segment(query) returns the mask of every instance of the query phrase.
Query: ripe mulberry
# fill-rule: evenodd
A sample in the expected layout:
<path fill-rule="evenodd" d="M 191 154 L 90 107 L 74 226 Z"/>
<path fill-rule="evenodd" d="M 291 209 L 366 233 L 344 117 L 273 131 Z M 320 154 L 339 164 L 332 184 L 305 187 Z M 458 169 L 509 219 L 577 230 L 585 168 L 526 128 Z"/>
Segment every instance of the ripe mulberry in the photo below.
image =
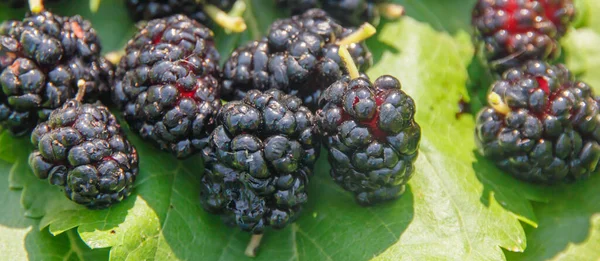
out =
<path fill-rule="evenodd" d="M 125 54 L 117 69 L 117 79 L 113 93 L 113 100 L 123 110 L 123 114 L 133 131 L 139 133 L 141 137 L 154 143 L 162 149 L 169 151 L 181 159 L 200 151 L 206 143 L 214 123 L 214 116 L 221 106 L 220 95 L 219 54 L 214 45 L 213 34 L 209 29 L 183 15 L 176 15 L 171 17 L 149 21 L 128 43 Z"/>
<path fill-rule="evenodd" d="M 318 97 L 325 88 L 340 78 L 345 71 L 338 53 L 340 44 L 346 39 L 359 39 L 349 44 L 349 49 L 355 62 L 362 72 L 372 66 L 372 55 L 361 41 L 375 32 L 373 27 L 365 27 L 353 34 L 353 30 L 342 27 L 331 19 L 324 11 L 317 9 L 312 9 L 301 15 L 286 19 L 278 20 L 273 23 L 267 37 L 260 41 L 252 42 L 235 50 L 224 65 L 223 74 L 223 95 L 226 100 L 239 100 L 246 96 L 249 90 L 257 89 L 262 91 L 274 88 L 299 97 L 308 108 L 316 110 Z"/>
<path fill-rule="evenodd" d="M 52 112 L 47 122 L 40 123 L 32 133 L 31 140 L 35 150 L 31 155 L 29 161 L 35 175 L 41 179 L 48 179 L 52 185 L 63 187 L 66 195 L 70 200 L 92 209 L 100 209 L 108 207 L 121 201 L 131 193 L 135 179 L 138 173 L 138 155 L 136 149 L 129 143 L 116 119 L 105 106 L 98 104 L 83 104 L 75 100 L 71 100 Z"/>
<path fill-rule="evenodd" d="M 526 61 L 538 59 L 542 60 L 553 59 L 559 55 L 560 51 L 558 40 L 565 32 L 569 23 L 574 19 L 574 8 L 571 0 L 479 0 L 474 8 L 472 22 L 475 29 L 475 37 L 480 55 L 489 65 L 494 72 L 501 73 L 512 67 L 519 66 Z"/>
<path fill-rule="evenodd" d="M 101 96 L 109 91 L 114 77 L 113 66 L 100 55 L 101 47 L 97 35 L 90 22 L 85 20 L 81 16 L 63 17 L 44 11 L 36 14 L 29 14 L 21 21 L 7 21 L 0 26 L 0 101 L 0 124 L 15 134 L 22 134 L 29 133 L 38 122 L 45 121 L 52 110 L 58 108 L 77 93 L 77 80 L 85 80 L 89 86 L 87 90 L 86 98 L 91 101 L 97 100 Z"/>
<path fill-rule="evenodd" d="M 477 116 L 476 139 L 480 153 L 493 161 L 503 170 L 519 179 L 532 182 L 549 184 L 564 181 L 573 181 L 587 177 L 596 170 L 600 156 L 600 119 L 598 102 L 594 98 L 591 87 L 584 83 L 575 81 L 569 71 L 562 65 L 553 66 L 541 61 L 530 61 L 522 66 L 507 71 L 501 80 L 494 83 L 488 98 L 490 106 L 484 108 Z"/>
<path fill-rule="evenodd" d="M 205 173 L 201 180 L 201 203 L 207 211 L 221 215 L 225 222 L 255 234 L 261 234 L 267 225 L 279 229 L 293 222 L 301 212 L 302 206 L 308 199 L 306 187 L 313 172 L 313 166 L 318 156 L 320 145 L 315 129 L 313 115 L 309 109 L 303 106 L 300 99 L 277 90 L 270 90 L 263 93 L 252 89 L 243 100 L 226 103 L 219 113 L 217 126 L 210 136 L 209 145 L 204 149 Z"/>

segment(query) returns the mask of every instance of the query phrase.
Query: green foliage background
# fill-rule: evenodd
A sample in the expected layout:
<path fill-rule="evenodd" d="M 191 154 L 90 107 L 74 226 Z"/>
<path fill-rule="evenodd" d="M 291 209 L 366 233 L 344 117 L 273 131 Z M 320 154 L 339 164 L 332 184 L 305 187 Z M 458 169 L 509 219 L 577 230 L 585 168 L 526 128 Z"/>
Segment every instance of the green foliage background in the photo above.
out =
<path fill-rule="evenodd" d="M 476 153 L 473 138 L 474 118 L 468 114 L 456 117 L 460 97 L 471 100 L 475 110 L 482 105 L 478 94 L 486 92 L 486 75 L 475 58 L 470 36 L 470 12 L 475 0 L 398 0 L 407 8 L 407 16 L 399 21 L 381 23 L 377 35 L 367 42 L 374 55 L 376 65 L 367 73 L 373 78 L 383 74 L 392 74 L 402 81 L 404 90 L 415 98 L 418 110 L 416 118 L 424 130 L 416 176 L 410 181 L 406 194 L 398 201 L 369 208 L 358 207 L 350 196 L 330 180 L 326 155 L 322 155 L 310 188 L 310 201 L 302 217 L 294 224 L 280 231 L 267 231 L 257 260 L 600 260 L 600 175 L 576 184 L 550 187 L 535 186 L 519 182 L 505 175 Z M 202 168 L 200 158 L 196 157 L 182 162 L 145 144 L 134 134 L 128 135 L 140 152 L 141 168 L 134 194 L 121 204 L 103 211 L 89 211 L 68 201 L 57 188 L 35 178 L 26 163 L 31 149 L 27 138 L 16 138 L 1 132 L 0 146 L 0 248 L 3 255 L 11 260 L 244 260 L 243 251 L 249 235 L 223 225 L 219 219 L 204 212 L 198 204 L 198 177 Z M 600 19 L 593 15 L 600 13 L 600 2 L 593 0 L 577 0 L 579 15 L 575 27 L 563 40 L 563 61 L 580 79 L 600 88 L 600 37 Z M 121 49 L 135 30 L 120 0 L 103 0 L 98 13 L 90 13 L 86 1 L 64 0 L 60 4 L 48 5 L 49 9 L 63 15 L 80 14 L 92 21 L 102 40 L 105 52 Z M 241 35 L 229 35 L 217 30 L 217 43 L 224 59 L 238 44 L 262 37 L 271 22 L 283 13 L 275 8 L 270 0 L 246 0 L 248 7 L 245 16 L 249 30 Z M 16 12 L 0 5 L 0 20 L 21 18 L 25 10 Z"/>

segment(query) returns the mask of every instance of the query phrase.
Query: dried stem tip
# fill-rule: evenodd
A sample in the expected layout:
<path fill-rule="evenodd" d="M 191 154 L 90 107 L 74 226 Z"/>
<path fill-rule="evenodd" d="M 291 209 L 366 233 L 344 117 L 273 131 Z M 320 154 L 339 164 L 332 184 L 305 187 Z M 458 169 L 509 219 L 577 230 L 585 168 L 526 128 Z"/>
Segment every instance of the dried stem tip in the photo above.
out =
<path fill-rule="evenodd" d="M 87 85 L 85 80 L 81 79 L 77 82 L 78 91 L 76 95 L 75 99 L 80 102 L 82 101 L 86 92 Z"/>
<path fill-rule="evenodd" d="M 341 45 L 343 46 L 340 46 L 339 51 L 338 53 L 344 63 L 351 78 L 351 79 L 355 79 L 359 77 L 360 75 L 358 70 L 353 60 L 353 59 L 345 45 Z"/>
<path fill-rule="evenodd" d="M 43 1 L 41 0 L 29 0 L 28 3 L 29 3 L 30 11 L 33 13 L 39 13 L 43 11 L 44 9 Z"/>
<path fill-rule="evenodd" d="M 511 111 L 509 106 L 505 103 L 503 102 L 501 96 L 494 92 L 491 92 L 488 96 L 488 102 L 491 107 L 497 112 L 504 115 L 508 114 Z"/>
<path fill-rule="evenodd" d="M 383 3 L 377 5 L 378 10 L 382 16 L 388 19 L 393 20 L 397 19 L 404 15 L 405 11 L 404 7 L 400 5 L 392 3 Z"/>
<path fill-rule="evenodd" d="M 245 251 L 245 255 L 249 257 L 256 257 L 257 249 L 259 248 L 263 235 L 264 234 L 254 234 L 256 235 L 252 235 L 251 239 Z"/>

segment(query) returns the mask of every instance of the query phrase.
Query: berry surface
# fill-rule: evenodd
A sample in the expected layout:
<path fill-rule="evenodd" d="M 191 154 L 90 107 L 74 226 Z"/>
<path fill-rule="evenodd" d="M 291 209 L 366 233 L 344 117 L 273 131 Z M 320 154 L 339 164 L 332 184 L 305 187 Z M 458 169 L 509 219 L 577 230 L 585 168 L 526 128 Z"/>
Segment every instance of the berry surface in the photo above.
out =
<path fill-rule="evenodd" d="M 98 104 L 83 104 L 75 100 L 71 100 L 52 112 L 47 122 L 40 123 L 33 132 L 31 138 L 34 150 L 29 159 L 34 174 L 41 179 L 47 179 L 51 184 L 63 188 L 66 196 L 71 200 L 92 209 L 100 209 L 108 207 L 121 201 L 131 193 L 138 171 L 138 155 L 136 149 L 128 141 L 115 117 L 105 106 Z"/>
<path fill-rule="evenodd" d="M 401 90 L 400 82 L 392 76 L 386 75 L 380 77 L 373 83 L 365 76 L 353 79 L 346 76 L 326 89 L 319 102 L 320 110 L 316 112 L 317 123 L 329 152 L 330 173 L 336 183 L 354 194 L 358 203 L 362 205 L 370 205 L 398 198 L 405 190 L 405 186 L 414 172 L 414 164 L 417 158 L 421 134 L 420 126 L 414 121 L 415 107 L 413 99 Z"/>
<path fill-rule="evenodd" d="M 588 177 L 596 170 L 600 156 L 600 123 L 599 106 L 590 87 L 582 82 L 575 81 L 569 71 L 562 65 L 553 66 L 541 61 L 530 61 L 522 66 L 507 71 L 501 79 L 493 84 L 490 95 L 490 106 L 484 108 L 477 116 L 476 139 L 480 153 L 494 161 L 500 168 L 519 179 L 532 182 L 549 184 L 564 181 L 573 181 Z"/>
<path fill-rule="evenodd" d="M 209 145 L 203 150 L 206 170 L 202 178 L 201 195 L 201 203 L 207 211 L 220 215 L 226 223 L 237 226 L 241 229 L 256 234 L 262 233 L 267 226 L 279 229 L 295 221 L 302 209 L 302 205 L 308 200 L 307 185 L 313 174 L 313 167 L 320 151 L 320 142 L 316 132 L 313 115 L 309 109 L 303 106 L 300 99 L 277 90 L 269 90 L 263 93 L 252 89 L 243 100 L 226 103 L 218 114 L 218 125 L 210 136 Z"/>
<path fill-rule="evenodd" d="M 90 22 L 79 16 L 64 17 L 45 11 L 38 14 L 29 14 L 21 21 L 6 21 L 0 27 L 0 124 L 15 134 L 25 134 L 30 132 L 38 122 L 46 120 L 52 110 L 58 108 L 69 99 L 74 97 L 77 92 L 77 82 L 83 79 L 86 83 L 86 98 L 91 101 L 95 100 L 108 93 L 114 78 L 113 65 L 100 55 L 101 47 L 98 37 Z"/>
<path fill-rule="evenodd" d="M 117 69 L 117 80 L 112 94 L 114 102 L 122 109 L 123 115 L 133 130 L 162 149 L 171 152 L 179 158 L 185 158 L 199 151 L 206 143 L 214 122 L 214 116 L 221 106 L 220 95 L 219 54 L 214 45 L 213 34 L 210 29 L 183 15 L 176 15 L 168 18 L 151 20 L 141 28 L 127 44 L 126 52 Z"/>

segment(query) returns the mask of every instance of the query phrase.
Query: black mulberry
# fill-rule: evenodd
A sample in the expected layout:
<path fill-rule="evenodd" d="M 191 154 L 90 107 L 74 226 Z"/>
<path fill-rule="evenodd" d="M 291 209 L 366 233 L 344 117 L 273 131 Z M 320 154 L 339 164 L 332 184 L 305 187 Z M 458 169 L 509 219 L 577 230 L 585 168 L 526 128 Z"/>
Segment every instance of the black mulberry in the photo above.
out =
<path fill-rule="evenodd" d="M 201 203 L 207 211 L 221 215 L 225 222 L 236 225 L 243 230 L 258 234 L 262 233 L 266 226 L 281 228 L 294 221 L 299 215 L 303 205 L 308 199 L 306 186 L 313 172 L 313 166 L 318 156 L 320 145 L 314 124 L 313 115 L 309 109 L 303 106 L 300 99 L 277 90 L 270 90 L 263 93 L 252 89 L 242 101 L 236 101 L 225 104 L 219 113 L 217 126 L 210 137 L 209 144 L 204 150 L 205 172 L 202 178 Z"/>
<path fill-rule="evenodd" d="M 574 19 L 574 8 L 571 0 L 479 0 L 473 11 L 472 23 L 475 29 L 475 37 L 480 55 L 493 71 L 500 73 L 507 69 L 520 65 L 526 61 L 534 59 L 546 60 L 556 58 L 560 52 L 559 39 L 565 32 L 569 23 Z"/>
<path fill-rule="evenodd" d="M 267 37 L 260 41 L 252 42 L 237 49 L 225 63 L 223 71 L 223 95 L 226 100 L 238 100 L 243 98 L 249 90 L 256 89 L 265 91 L 272 88 L 278 89 L 301 98 L 304 104 L 312 110 L 316 110 L 318 97 L 325 88 L 343 76 L 344 68 L 338 53 L 340 42 L 350 39 L 359 39 L 349 44 L 349 49 L 355 62 L 362 72 L 372 66 L 372 57 L 366 46 L 359 42 L 374 33 L 374 28 L 366 26 L 353 35 L 353 30 L 344 28 L 332 20 L 324 11 L 317 9 L 312 9 L 301 15 L 286 19 L 278 20 L 273 23 Z"/>
<path fill-rule="evenodd" d="M 52 110 L 58 108 L 69 99 L 74 97 L 77 92 L 77 80 L 85 80 L 88 85 L 86 97 L 91 102 L 110 90 L 114 75 L 112 65 L 100 55 L 101 47 L 97 35 L 90 22 L 85 20 L 81 16 L 63 17 L 44 11 L 36 14 L 28 14 L 23 21 L 7 21 L 0 26 L 0 112 L 0 124 L 15 134 L 22 134 L 30 132 L 38 122 L 46 120 Z"/>
<path fill-rule="evenodd" d="M 41 179 L 48 179 L 51 184 L 62 187 L 67 197 L 71 200 L 92 209 L 100 209 L 108 207 L 123 200 L 131 193 L 135 179 L 138 173 L 138 155 L 136 149 L 129 143 L 116 119 L 105 106 L 98 104 L 83 104 L 76 100 L 66 101 L 62 107 L 53 111 L 47 122 L 40 123 L 32 133 L 31 140 L 35 150 L 31 155 L 29 161 L 35 175 Z"/>
<path fill-rule="evenodd" d="M 400 82 L 392 76 L 386 75 L 380 77 L 373 83 L 365 76 L 358 76 L 356 69 L 349 69 L 351 77 L 346 75 L 325 90 L 319 101 L 319 109 L 316 114 L 317 124 L 329 153 L 330 173 L 335 182 L 354 194 L 358 203 L 362 205 L 370 205 L 385 201 L 396 199 L 404 193 L 406 184 L 414 172 L 414 164 L 417 158 L 421 134 L 420 126 L 414 121 L 415 104 L 412 98 L 402 91 Z M 345 57 L 346 62 L 351 59 Z"/>
<path fill-rule="evenodd" d="M 542 61 L 530 61 L 522 66 L 507 71 L 501 80 L 494 83 L 488 98 L 490 106 L 483 109 L 477 116 L 476 139 L 480 153 L 493 161 L 503 170 L 519 179 L 536 183 L 552 183 L 577 180 L 587 177 L 596 170 L 600 156 L 600 119 L 598 102 L 594 98 L 591 88 L 586 83 L 574 81 L 569 71 L 562 65 L 552 66 Z"/>
<path fill-rule="evenodd" d="M 117 82 L 113 91 L 113 99 L 123 111 L 124 116 L 131 128 L 145 139 L 151 141 L 161 148 L 171 152 L 180 158 L 185 158 L 200 150 L 206 144 L 208 137 L 214 126 L 214 116 L 221 106 L 220 98 L 219 54 L 214 45 L 213 32 L 197 22 L 182 15 L 176 15 L 171 17 L 149 21 L 128 43 L 125 54 L 117 69 Z"/>

